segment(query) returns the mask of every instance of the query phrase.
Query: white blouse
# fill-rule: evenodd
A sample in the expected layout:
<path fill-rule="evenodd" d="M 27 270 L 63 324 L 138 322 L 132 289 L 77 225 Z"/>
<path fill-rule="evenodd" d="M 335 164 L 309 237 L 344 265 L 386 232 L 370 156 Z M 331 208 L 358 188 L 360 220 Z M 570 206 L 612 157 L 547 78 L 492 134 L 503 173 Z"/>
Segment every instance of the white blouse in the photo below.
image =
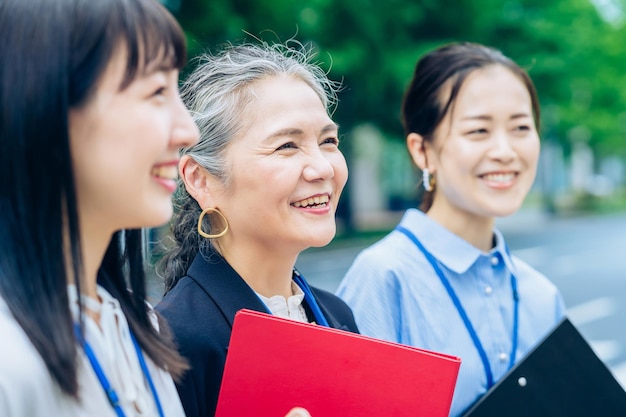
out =
<path fill-rule="evenodd" d="M 23 417 L 53 416 L 57 417 L 74 416 L 95 416 L 112 417 L 116 416 L 90 363 L 84 352 L 80 348 L 78 369 L 79 401 L 63 394 L 48 372 L 42 359 L 22 329 L 14 319 L 4 301 L 0 297 L 0 334 L 4 340 L 0 347 L 0 416 Z M 144 377 L 130 334 L 128 324 L 118 301 L 102 288 L 98 286 L 97 293 L 102 302 L 82 299 L 84 307 L 100 313 L 99 325 L 84 313 L 84 335 L 111 385 L 118 395 L 124 414 L 128 417 L 158 416 L 153 395 Z M 165 415 L 169 417 L 185 417 L 175 386 L 169 374 L 156 366 L 145 354 L 145 360 Z M 68 287 L 73 316 L 78 317 L 78 306 L 75 287 Z M 151 320 L 157 328 L 156 315 L 151 311 Z"/>
<path fill-rule="evenodd" d="M 293 295 L 288 298 L 280 295 L 276 295 L 268 298 L 258 293 L 256 293 L 273 315 L 280 317 L 287 318 L 301 322 L 308 322 L 305 310 L 302 304 L 304 297 L 304 293 L 296 283 L 292 281 L 292 289 Z"/>

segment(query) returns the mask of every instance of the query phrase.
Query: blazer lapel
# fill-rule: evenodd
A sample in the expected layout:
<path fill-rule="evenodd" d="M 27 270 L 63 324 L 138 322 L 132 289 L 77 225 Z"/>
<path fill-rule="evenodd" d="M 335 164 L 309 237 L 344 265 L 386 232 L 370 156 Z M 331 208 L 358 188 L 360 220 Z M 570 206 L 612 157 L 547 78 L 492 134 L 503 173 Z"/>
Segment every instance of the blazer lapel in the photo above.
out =
<path fill-rule="evenodd" d="M 218 307 L 231 328 L 232 328 L 235 315 L 239 310 L 245 308 L 262 312 L 267 312 L 266 307 L 254 292 L 248 285 L 237 273 L 219 254 L 214 251 L 209 251 L 205 254 L 197 254 L 186 274 L 195 281 L 196 281 L 206 294 Z"/>
<path fill-rule="evenodd" d="M 311 286 L 311 290 L 316 301 L 328 323 L 330 327 L 343 330 L 350 330 L 345 326 L 340 324 L 335 317 L 329 310 L 325 304 L 320 300 L 316 293 L 316 289 Z M 311 311 L 307 304 L 307 315 Z M 312 317 L 312 313 L 311 314 Z"/>

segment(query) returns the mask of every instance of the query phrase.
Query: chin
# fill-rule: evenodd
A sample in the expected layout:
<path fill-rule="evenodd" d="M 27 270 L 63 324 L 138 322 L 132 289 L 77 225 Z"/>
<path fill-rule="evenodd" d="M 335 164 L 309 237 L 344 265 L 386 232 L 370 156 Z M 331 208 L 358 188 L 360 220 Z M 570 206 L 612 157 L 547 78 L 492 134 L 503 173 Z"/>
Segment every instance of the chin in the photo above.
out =
<path fill-rule="evenodd" d="M 309 247 L 323 247 L 327 245 L 332 241 L 335 236 L 335 230 L 333 230 L 332 233 L 319 232 L 315 235 L 311 237 L 313 238 L 309 241 Z"/>
<path fill-rule="evenodd" d="M 496 217 L 506 217 L 511 215 L 517 212 L 521 207 L 524 201 L 524 197 L 517 195 L 512 196 L 502 196 L 502 198 L 494 199 L 489 203 L 485 204 L 485 208 L 489 207 L 488 211 L 492 212 L 491 216 Z"/>
<path fill-rule="evenodd" d="M 504 208 L 502 208 L 494 211 L 492 216 L 495 217 L 506 217 L 510 216 L 514 214 L 520 209 L 521 205 L 521 204 Z"/>
<path fill-rule="evenodd" d="M 173 209 L 171 204 L 166 208 L 157 212 L 153 212 L 152 215 L 148 216 L 147 215 L 143 218 L 144 224 L 137 228 L 151 228 L 163 226 L 165 224 L 170 220 L 173 214 Z"/>

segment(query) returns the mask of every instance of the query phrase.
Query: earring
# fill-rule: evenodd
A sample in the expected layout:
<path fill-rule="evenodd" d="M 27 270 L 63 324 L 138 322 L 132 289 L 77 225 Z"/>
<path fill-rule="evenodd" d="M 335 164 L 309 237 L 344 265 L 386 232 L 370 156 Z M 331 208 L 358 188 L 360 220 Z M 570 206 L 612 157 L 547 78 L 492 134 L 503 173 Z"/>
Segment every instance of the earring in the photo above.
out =
<path fill-rule="evenodd" d="M 433 191 L 435 183 L 435 179 L 433 175 L 432 177 L 428 168 L 424 168 L 422 171 L 422 180 L 425 191 L 429 192 Z"/>
<path fill-rule="evenodd" d="M 207 207 L 201 213 L 198 220 L 198 225 L 197 227 L 199 235 L 205 238 L 210 239 L 215 239 L 223 236 L 227 233 L 229 229 L 229 225 L 227 220 L 223 213 L 217 208 Z M 208 213 L 217 213 L 221 218 L 225 226 L 224 230 L 219 233 L 215 234 L 208 234 L 202 230 L 202 223 L 204 216 Z"/>

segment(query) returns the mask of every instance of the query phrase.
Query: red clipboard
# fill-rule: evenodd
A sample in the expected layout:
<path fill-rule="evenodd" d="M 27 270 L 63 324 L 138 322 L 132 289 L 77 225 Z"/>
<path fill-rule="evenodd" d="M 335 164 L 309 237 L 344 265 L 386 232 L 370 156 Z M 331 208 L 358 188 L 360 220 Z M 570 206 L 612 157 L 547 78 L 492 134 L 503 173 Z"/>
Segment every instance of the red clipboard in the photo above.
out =
<path fill-rule="evenodd" d="M 215 417 L 282 417 L 294 406 L 306 407 L 313 417 L 353 416 L 436 417 L 448 417 L 461 360 L 456 357 L 398 344 L 339 330 L 277 317 L 268 314 L 244 309 L 236 313 Z"/>

